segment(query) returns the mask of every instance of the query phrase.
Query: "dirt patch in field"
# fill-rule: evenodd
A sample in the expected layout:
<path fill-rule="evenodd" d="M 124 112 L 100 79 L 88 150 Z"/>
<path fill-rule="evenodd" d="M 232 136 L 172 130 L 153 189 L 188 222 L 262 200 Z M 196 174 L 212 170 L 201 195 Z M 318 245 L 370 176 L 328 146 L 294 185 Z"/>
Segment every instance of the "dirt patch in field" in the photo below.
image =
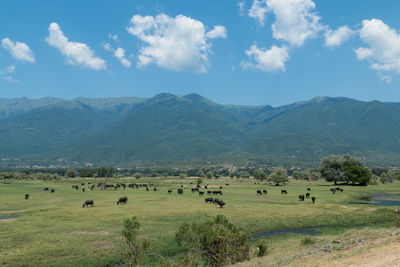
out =
<path fill-rule="evenodd" d="M 103 236 L 107 236 L 111 234 L 107 231 L 99 231 L 95 232 L 83 231 L 73 231 L 75 232 L 71 232 L 68 234 L 77 235 L 88 235 Z"/>
<path fill-rule="evenodd" d="M 25 212 L 28 210 L 20 210 L 16 211 L 6 211 L 0 212 L 0 214 L 9 214 L 18 213 Z"/>
<path fill-rule="evenodd" d="M 101 240 L 103 241 L 96 241 L 91 243 L 89 247 L 90 250 L 105 249 L 107 249 L 114 248 L 114 244 L 108 241 Z"/>

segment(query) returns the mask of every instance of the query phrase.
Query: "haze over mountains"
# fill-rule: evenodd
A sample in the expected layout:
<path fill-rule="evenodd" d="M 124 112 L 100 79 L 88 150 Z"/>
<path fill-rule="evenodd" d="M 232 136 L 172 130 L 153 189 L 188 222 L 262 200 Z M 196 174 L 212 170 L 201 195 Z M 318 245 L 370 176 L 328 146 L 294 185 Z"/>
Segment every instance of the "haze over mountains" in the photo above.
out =
<path fill-rule="evenodd" d="M 114 165 L 131 166 L 143 164 L 165 164 L 182 165 L 216 163 L 241 163 L 249 161 L 271 165 L 302 166 L 318 166 L 321 157 L 333 154 L 342 154 L 346 153 L 363 158 L 370 165 L 400 165 L 400 103 L 364 102 L 346 98 L 317 97 L 311 100 L 278 107 L 220 105 L 196 94 L 179 96 L 163 93 L 149 99 L 132 97 L 98 99 L 82 98 L 67 100 L 56 98 L 45 98 L 34 100 L 25 98 L 9 99 L 0 99 L 0 157 L 4 166 L 11 159 L 17 158 L 22 162 L 41 162 L 46 163 L 62 158 L 83 163 L 91 162 L 95 165 Z"/>

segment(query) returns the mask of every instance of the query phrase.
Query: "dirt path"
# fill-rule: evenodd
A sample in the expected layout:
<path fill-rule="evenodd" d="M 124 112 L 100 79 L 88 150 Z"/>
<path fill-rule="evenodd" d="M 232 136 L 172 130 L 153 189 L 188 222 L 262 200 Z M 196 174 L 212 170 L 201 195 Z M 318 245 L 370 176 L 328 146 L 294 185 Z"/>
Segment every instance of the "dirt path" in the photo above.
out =
<path fill-rule="evenodd" d="M 365 250 L 361 254 L 342 258 L 338 260 L 334 260 L 326 264 L 320 266 L 327 267 L 335 267 L 339 266 L 354 267 L 396 267 L 400 266 L 400 242 L 392 243 L 391 244 Z"/>

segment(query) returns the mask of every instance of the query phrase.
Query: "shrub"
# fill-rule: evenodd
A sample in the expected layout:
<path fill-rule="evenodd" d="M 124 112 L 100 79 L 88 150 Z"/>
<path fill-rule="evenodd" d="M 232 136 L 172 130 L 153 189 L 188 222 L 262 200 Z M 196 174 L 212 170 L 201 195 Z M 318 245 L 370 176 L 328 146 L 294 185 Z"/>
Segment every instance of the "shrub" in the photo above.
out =
<path fill-rule="evenodd" d="M 317 242 L 316 241 L 314 238 L 308 237 L 304 237 L 301 241 L 301 245 L 305 245 L 306 246 L 311 245 Z"/>
<path fill-rule="evenodd" d="M 149 247 L 149 243 L 145 240 L 141 243 L 138 242 L 137 237 L 138 232 L 140 228 L 140 224 L 137 220 L 136 215 L 131 218 L 127 218 L 124 220 L 122 234 L 128 247 L 128 257 L 126 263 L 131 266 L 138 264 L 146 255 L 147 251 Z"/>
<path fill-rule="evenodd" d="M 220 266 L 237 263 L 249 259 L 249 235 L 241 228 L 230 223 L 227 218 L 221 215 L 217 215 L 214 219 L 201 223 L 193 223 L 191 224 L 185 223 L 180 226 L 175 238 L 178 243 L 187 253 L 184 258 L 191 259 L 191 262 L 201 259 L 211 266 Z"/>
<path fill-rule="evenodd" d="M 260 241 L 257 245 L 257 255 L 255 256 L 260 257 L 262 257 L 268 254 L 269 250 L 268 249 L 267 243 L 266 245 L 265 241 Z"/>

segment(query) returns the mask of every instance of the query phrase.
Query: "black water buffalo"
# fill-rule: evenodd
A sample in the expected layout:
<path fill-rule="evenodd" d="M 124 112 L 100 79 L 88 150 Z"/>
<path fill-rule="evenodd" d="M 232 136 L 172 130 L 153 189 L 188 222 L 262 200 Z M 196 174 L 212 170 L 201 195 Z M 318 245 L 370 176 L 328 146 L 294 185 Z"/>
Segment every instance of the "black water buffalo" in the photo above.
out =
<path fill-rule="evenodd" d="M 261 190 L 257 190 L 257 195 L 262 195 L 262 191 Z"/>
<path fill-rule="evenodd" d="M 212 198 L 205 198 L 205 203 L 213 203 L 214 201 L 214 199 Z"/>
<path fill-rule="evenodd" d="M 85 188 L 82 188 L 82 192 L 85 192 Z"/>
<path fill-rule="evenodd" d="M 229 186 L 229 183 L 224 184 L 227 186 Z"/>
<path fill-rule="evenodd" d="M 262 192 L 264 193 L 262 194 L 267 194 L 267 190 L 264 189 Z"/>
<path fill-rule="evenodd" d="M 219 189 L 223 189 L 223 186 L 220 186 Z"/>
<path fill-rule="evenodd" d="M 150 188 L 146 187 L 146 191 L 149 191 L 149 189 Z"/>
<path fill-rule="evenodd" d="M 331 188 L 330 191 L 331 192 L 334 194 L 335 194 L 336 190 L 337 189 Z"/>
<path fill-rule="evenodd" d="M 312 199 L 312 203 L 314 204 L 316 199 L 314 196 L 310 199 Z"/>
<path fill-rule="evenodd" d="M 211 192 L 216 195 L 223 195 L 222 191 L 218 190 L 216 191 Z"/>
<path fill-rule="evenodd" d="M 128 199 L 125 195 L 124 197 L 120 197 L 117 203 L 117 205 L 122 204 L 126 204 L 128 200 Z"/>
<path fill-rule="evenodd" d="M 157 188 L 155 187 L 154 186 L 153 191 L 157 191 Z"/>
<path fill-rule="evenodd" d="M 49 192 L 54 193 L 55 191 L 55 189 L 51 189 L 51 191 Z"/>
<path fill-rule="evenodd" d="M 343 192 L 343 189 L 338 187 L 334 189 L 337 191 Z"/>
<path fill-rule="evenodd" d="M 46 187 L 42 189 L 45 191 L 48 191 L 49 189 L 50 188 Z"/>
<path fill-rule="evenodd" d="M 168 194 L 171 194 L 172 192 L 172 190 L 168 190 Z"/>
<path fill-rule="evenodd" d="M 203 196 L 205 192 L 203 191 L 199 191 L 199 196 Z"/>
<path fill-rule="evenodd" d="M 28 200 L 29 196 L 29 194 L 25 194 L 25 200 Z"/>
<path fill-rule="evenodd" d="M 305 199 L 304 195 L 299 195 L 299 201 L 304 201 L 304 197 Z"/>
<path fill-rule="evenodd" d="M 184 191 L 182 190 L 184 189 L 178 188 L 177 191 L 177 193 L 182 195 Z"/>
<path fill-rule="evenodd" d="M 219 208 L 223 208 L 224 204 L 225 206 L 226 204 L 224 201 L 217 199 L 214 201 L 214 204 L 217 204 L 221 207 Z"/>
<path fill-rule="evenodd" d="M 84 208 L 85 206 L 88 207 L 89 206 L 94 207 L 94 201 L 92 200 L 86 200 L 83 205 L 82 207 Z"/>
<path fill-rule="evenodd" d="M 208 195 L 212 194 L 212 191 L 209 191 L 208 189 L 207 193 Z"/>
<path fill-rule="evenodd" d="M 310 198 L 310 193 L 306 193 L 306 198 Z"/>
<path fill-rule="evenodd" d="M 307 191 L 311 191 L 311 190 L 308 186 Z"/>
<path fill-rule="evenodd" d="M 288 194 L 287 190 L 281 190 L 281 194 L 286 194 L 287 195 Z"/>

